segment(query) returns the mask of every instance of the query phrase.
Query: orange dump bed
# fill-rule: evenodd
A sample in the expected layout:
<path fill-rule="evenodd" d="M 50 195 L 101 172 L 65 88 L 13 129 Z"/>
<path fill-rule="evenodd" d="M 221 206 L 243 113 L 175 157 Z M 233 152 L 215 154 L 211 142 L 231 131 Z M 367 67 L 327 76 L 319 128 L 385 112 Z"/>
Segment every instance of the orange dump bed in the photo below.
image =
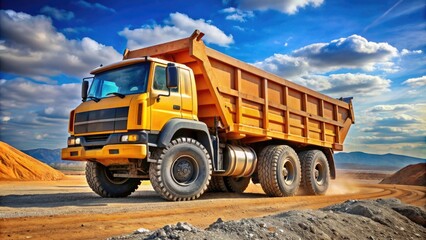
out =
<path fill-rule="evenodd" d="M 158 45 L 125 52 L 124 59 L 146 56 L 159 58 L 187 65 L 193 70 L 196 81 L 198 100 L 198 118 L 210 127 L 214 126 L 214 117 L 219 117 L 227 139 L 237 139 L 247 143 L 259 142 L 274 139 L 279 139 L 327 147 L 336 150 L 342 150 L 343 142 L 354 119 L 352 104 L 332 98 L 259 69 L 253 66 L 235 59 L 205 46 L 201 39 L 204 34 L 196 30 L 193 35 L 187 38 Z"/>

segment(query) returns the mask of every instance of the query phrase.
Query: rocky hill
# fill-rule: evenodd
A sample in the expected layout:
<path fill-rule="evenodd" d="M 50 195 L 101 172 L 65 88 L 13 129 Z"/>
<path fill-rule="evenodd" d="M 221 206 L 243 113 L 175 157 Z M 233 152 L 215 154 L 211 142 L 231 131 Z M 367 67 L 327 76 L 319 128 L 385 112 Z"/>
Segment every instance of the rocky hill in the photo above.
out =
<path fill-rule="evenodd" d="M 0 180 L 58 180 L 63 178 L 64 174 L 60 172 L 30 156 L 29 156 L 22 152 L 3 142 L 0 142 Z"/>
<path fill-rule="evenodd" d="M 394 184 L 411 185 L 426 186 L 426 163 L 421 163 L 419 164 L 409 165 L 401 169 L 392 175 L 382 180 L 380 183 L 387 184 Z"/>
<path fill-rule="evenodd" d="M 113 240 L 124 239 L 185 239 L 189 240 L 202 239 L 221 239 L 225 240 L 246 239 L 420 239 L 425 239 L 426 233 L 426 212 L 420 208 L 406 205 L 395 199 L 380 199 L 365 201 L 351 200 L 318 210 L 292 211 L 286 212 L 276 215 L 259 218 L 246 219 L 225 222 L 220 218 L 205 230 L 199 229 L 187 223 L 178 223 L 174 225 L 167 225 L 155 231 L 151 231 L 141 228 L 131 235 L 109 238 Z"/>

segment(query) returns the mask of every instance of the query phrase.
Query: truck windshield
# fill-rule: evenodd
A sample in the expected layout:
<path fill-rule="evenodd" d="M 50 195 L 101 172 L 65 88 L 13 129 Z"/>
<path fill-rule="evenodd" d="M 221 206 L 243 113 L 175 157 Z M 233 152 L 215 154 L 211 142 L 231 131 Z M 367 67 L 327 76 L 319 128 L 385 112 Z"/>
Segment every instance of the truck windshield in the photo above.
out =
<path fill-rule="evenodd" d="M 148 75 L 150 67 L 150 62 L 144 62 L 119 68 L 106 71 L 95 75 L 93 79 L 92 83 L 90 87 L 88 97 L 94 99 L 99 99 L 112 96 L 121 96 L 140 93 L 146 92 L 147 86 Z"/>

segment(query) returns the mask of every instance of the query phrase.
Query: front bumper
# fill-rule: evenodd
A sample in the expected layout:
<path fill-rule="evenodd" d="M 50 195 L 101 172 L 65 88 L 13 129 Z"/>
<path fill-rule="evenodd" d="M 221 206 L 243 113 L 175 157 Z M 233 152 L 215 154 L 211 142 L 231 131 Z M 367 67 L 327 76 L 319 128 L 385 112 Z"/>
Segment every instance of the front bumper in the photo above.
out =
<path fill-rule="evenodd" d="M 83 146 L 74 147 L 70 147 L 62 149 L 61 154 L 62 159 L 66 160 L 83 161 L 91 160 L 98 161 L 102 161 L 103 159 L 114 160 L 122 160 L 132 158 L 143 159 L 147 157 L 147 144 L 115 144 L 111 145 L 106 145 L 99 149 L 86 150 Z"/>

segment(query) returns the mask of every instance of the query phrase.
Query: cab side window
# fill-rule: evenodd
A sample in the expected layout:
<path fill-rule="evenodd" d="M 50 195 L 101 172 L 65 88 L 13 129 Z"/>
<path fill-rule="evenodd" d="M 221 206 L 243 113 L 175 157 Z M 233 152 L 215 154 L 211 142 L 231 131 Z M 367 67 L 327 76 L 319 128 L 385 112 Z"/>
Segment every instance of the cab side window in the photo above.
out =
<path fill-rule="evenodd" d="M 168 91 L 166 83 L 166 68 L 161 66 L 156 66 L 155 68 L 154 79 L 153 88 L 156 90 Z M 177 87 L 176 89 L 171 89 L 171 92 L 178 92 L 178 91 Z"/>
<path fill-rule="evenodd" d="M 187 94 L 185 95 L 191 96 L 192 92 L 191 91 L 190 72 L 186 69 L 180 69 L 180 77 L 181 83 L 183 86 L 181 84 L 182 89 L 182 94 Z"/>

